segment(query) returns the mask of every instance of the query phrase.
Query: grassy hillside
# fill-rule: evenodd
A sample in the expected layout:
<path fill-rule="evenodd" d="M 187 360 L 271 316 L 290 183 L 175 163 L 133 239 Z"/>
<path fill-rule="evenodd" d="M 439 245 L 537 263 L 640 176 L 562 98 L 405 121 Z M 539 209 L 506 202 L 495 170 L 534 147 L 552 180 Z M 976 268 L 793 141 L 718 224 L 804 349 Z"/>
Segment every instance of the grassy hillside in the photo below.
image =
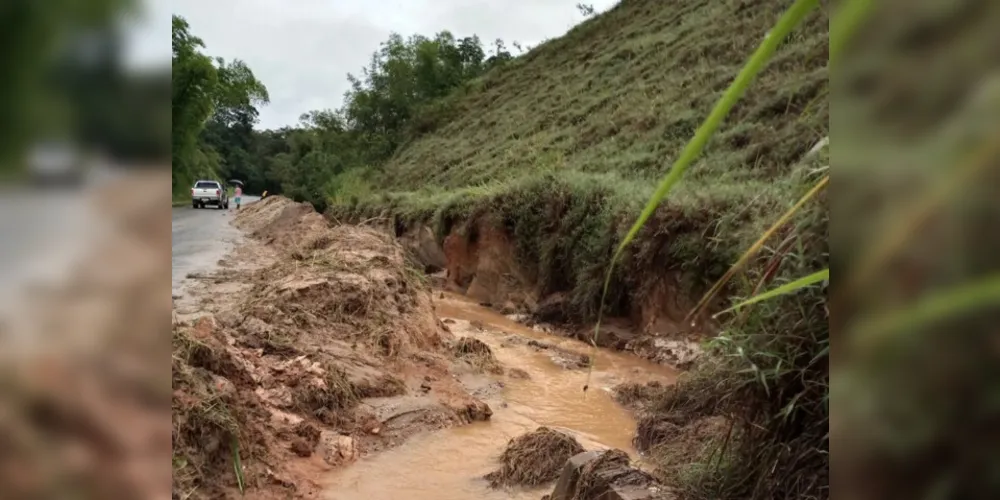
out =
<path fill-rule="evenodd" d="M 352 178 L 334 198 L 336 211 L 368 215 L 388 208 L 405 220 L 433 221 L 441 236 L 470 217 L 491 216 L 514 234 L 524 266 L 534 270 L 543 291 L 570 290 L 577 314 L 586 320 L 596 313 L 600 282 L 612 248 L 649 197 L 656 183 L 789 2 L 778 0 L 687 0 L 683 1 L 625 0 L 608 12 L 580 24 L 563 37 L 544 43 L 505 67 L 494 70 L 436 105 L 417 127 L 425 133 L 402 148 L 366 186 Z M 651 250 L 635 252 L 613 284 L 612 296 L 642 294 L 648 266 L 683 268 L 707 281 L 717 277 L 805 189 L 807 166 L 798 160 L 828 132 L 828 17 L 823 7 L 792 35 L 735 109 L 682 184 L 661 207 L 657 220 L 635 246 Z"/>
<path fill-rule="evenodd" d="M 405 147 L 388 165 L 387 187 L 406 189 L 418 184 L 454 188 L 517 177 L 545 170 L 616 174 L 633 180 L 660 176 L 790 1 L 772 0 L 676 1 L 626 0 L 603 16 L 585 22 L 561 38 L 549 42 L 480 81 L 464 95 L 455 96 L 447 106 L 453 119 L 435 132 Z M 778 55 L 732 116 L 698 170 L 701 176 L 730 182 L 769 178 L 787 173 L 789 166 L 826 133 L 827 19 L 817 14 Z"/>
<path fill-rule="evenodd" d="M 414 127 L 421 135 L 409 142 L 376 174 L 354 171 L 341 178 L 333 198 L 333 216 L 363 217 L 391 212 L 398 227 L 430 222 L 440 238 L 451 233 L 478 241 L 478 221 L 502 230 L 514 243 L 517 261 L 542 295 L 562 291 L 569 299 L 567 314 L 580 321 L 595 319 L 601 304 L 601 289 L 613 252 L 664 174 L 791 0 L 625 0 L 609 11 L 476 80 L 429 108 Z M 812 287 L 723 316 L 724 328 L 705 345 L 714 355 L 677 383 L 656 395 L 639 424 L 639 437 L 661 476 L 690 499 L 829 498 L 828 387 L 829 320 L 824 287 Z M 625 314 L 637 304 L 646 304 L 673 275 L 682 279 L 668 295 L 697 297 L 822 176 L 829 159 L 825 150 L 805 161 L 804 156 L 828 134 L 828 16 L 825 2 L 783 45 L 731 113 L 681 183 L 667 197 L 630 246 L 611 281 L 604 314 Z M 723 295 L 744 297 L 829 267 L 827 192 L 823 192 L 776 234 Z M 721 419 L 722 434 L 701 433 L 704 423 Z"/>

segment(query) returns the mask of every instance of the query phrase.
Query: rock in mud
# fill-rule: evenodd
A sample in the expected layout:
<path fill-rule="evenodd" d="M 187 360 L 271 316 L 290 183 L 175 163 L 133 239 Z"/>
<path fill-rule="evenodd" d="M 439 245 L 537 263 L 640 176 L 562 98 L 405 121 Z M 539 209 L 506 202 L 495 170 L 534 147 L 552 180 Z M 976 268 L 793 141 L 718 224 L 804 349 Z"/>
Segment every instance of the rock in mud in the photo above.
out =
<path fill-rule="evenodd" d="M 518 437 L 510 441 L 500 457 L 501 468 L 484 476 L 492 488 L 499 488 L 505 486 L 538 486 L 552 481 L 558 478 L 567 460 L 585 450 L 576 439 L 569 435 L 546 427 L 540 427 L 535 431 Z"/>
<path fill-rule="evenodd" d="M 644 337 L 627 342 L 625 349 L 645 358 L 660 364 L 670 365 L 683 370 L 692 369 L 704 353 L 698 344 L 690 341 L 651 337 Z"/>
<path fill-rule="evenodd" d="M 590 366 L 591 360 L 588 354 L 582 354 L 556 349 L 549 358 L 556 364 L 566 370 L 582 369 Z"/>
<path fill-rule="evenodd" d="M 631 467 L 628 455 L 624 451 L 614 449 L 601 452 L 586 452 L 575 455 L 566 461 L 553 492 L 545 497 L 549 500 L 676 500 L 677 496 L 668 488 L 661 484 L 654 478 L 641 470 Z"/>
<path fill-rule="evenodd" d="M 552 345 L 534 340 L 528 340 L 527 345 L 537 350 L 545 350 L 550 349 L 554 347 Z"/>
<path fill-rule="evenodd" d="M 492 417 L 493 413 L 491 408 L 484 402 L 476 400 L 468 404 L 463 408 L 456 412 L 461 420 L 465 423 L 469 423 L 477 421 L 487 421 Z"/>
<path fill-rule="evenodd" d="M 521 379 L 523 380 L 530 379 L 530 376 L 527 371 L 519 368 L 511 368 L 507 370 L 507 374 L 510 378 L 515 379 Z"/>
<path fill-rule="evenodd" d="M 336 466 L 352 462 L 358 458 L 359 454 L 359 450 L 353 438 L 336 432 L 324 431 L 320 439 L 320 447 L 324 461 L 331 466 Z"/>

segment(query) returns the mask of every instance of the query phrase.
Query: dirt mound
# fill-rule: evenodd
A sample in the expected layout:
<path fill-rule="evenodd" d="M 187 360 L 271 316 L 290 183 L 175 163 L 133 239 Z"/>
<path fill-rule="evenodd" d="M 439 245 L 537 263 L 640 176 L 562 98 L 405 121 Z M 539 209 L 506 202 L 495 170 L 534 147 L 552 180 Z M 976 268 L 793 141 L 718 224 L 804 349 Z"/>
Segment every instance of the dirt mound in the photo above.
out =
<path fill-rule="evenodd" d="M 365 346 L 370 351 L 389 357 L 409 354 L 417 350 L 437 348 L 441 342 L 441 331 L 431 312 L 430 297 L 418 271 L 409 267 L 403 250 L 387 235 L 372 229 L 348 226 L 328 227 L 324 219 L 307 205 L 290 203 L 279 197 L 274 197 L 270 208 L 246 215 L 246 223 L 260 225 L 253 234 L 287 249 L 290 257 L 261 272 L 257 277 L 258 286 L 244 313 L 272 325 L 279 325 L 296 345 L 306 344 L 318 347 L 333 338 Z M 302 338 L 301 332 L 307 332 L 312 338 Z"/>
<path fill-rule="evenodd" d="M 252 236 L 260 239 L 266 243 L 282 248 L 292 249 L 302 245 L 315 246 L 312 242 L 328 225 L 325 219 L 308 204 L 295 202 L 280 196 L 273 196 L 247 206 L 246 210 L 241 210 L 235 219 L 235 225 L 247 231 Z"/>
<path fill-rule="evenodd" d="M 493 373 L 498 374 L 503 372 L 502 366 L 496 358 L 491 349 L 485 342 L 471 337 L 462 337 L 454 345 L 453 350 L 456 357 L 466 361 L 473 366 L 479 369 Z"/>
<path fill-rule="evenodd" d="M 197 491 L 202 498 L 224 496 L 227 489 L 246 484 L 246 477 L 265 477 L 266 470 L 261 463 L 255 463 L 250 470 L 239 464 L 241 458 L 262 453 L 268 448 L 266 424 L 268 415 L 261 400 L 253 391 L 253 380 L 246 366 L 213 330 L 210 321 L 204 320 L 193 328 L 175 326 L 173 334 L 172 381 L 174 390 L 172 400 L 173 491 L 183 497 Z"/>
<path fill-rule="evenodd" d="M 317 492 L 315 467 L 338 467 L 368 453 L 396 445 L 417 432 L 491 418 L 490 407 L 470 396 L 450 374 L 450 353 L 444 349 L 444 331 L 434 316 L 428 290 L 417 272 L 408 266 L 403 249 L 388 236 L 373 229 L 346 226 L 330 227 L 311 207 L 276 196 L 247 206 L 236 221 L 254 237 L 233 256 L 233 265 L 252 270 L 241 273 L 223 271 L 198 282 L 207 314 L 194 325 L 176 324 L 174 332 L 174 493 L 184 496 L 194 491 L 194 498 L 232 497 L 247 488 L 280 498 L 306 497 Z M 420 385 L 424 395 L 412 396 L 409 388 Z M 261 255 L 274 264 L 253 266 Z M 468 352 L 489 359 L 481 350 L 469 347 Z"/>
<path fill-rule="evenodd" d="M 576 439 L 564 433 L 540 426 L 536 431 L 518 437 L 510 441 L 500 457 L 501 468 L 484 476 L 492 488 L 499 488 L 505 486 L 536 486 L 553 481 L 558 478 L 566 461 L 575 455 L 585 451 Z"/>

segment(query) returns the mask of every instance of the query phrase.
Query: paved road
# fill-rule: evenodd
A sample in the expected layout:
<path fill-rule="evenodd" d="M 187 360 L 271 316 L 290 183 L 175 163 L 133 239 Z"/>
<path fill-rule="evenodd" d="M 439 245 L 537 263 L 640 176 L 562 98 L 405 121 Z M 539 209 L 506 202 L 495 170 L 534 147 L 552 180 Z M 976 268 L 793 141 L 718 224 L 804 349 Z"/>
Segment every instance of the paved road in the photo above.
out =
<path fill-rule="evenodd" d="M 73 188 L 52 188 L 42 189 L 25 186 L 0 186 L 0 316 L 8 309 L 17 307 L 10 299 L 22 293 L 29 284 L 50 284 L 65 277 L 100 239 L 105 229 L 103 220 L 97 215 L 90 202 L 94 190 L 117 178 L 118 172 L 108 166 L 93 169 L 83 185 Z"/>
<path fill-rule="evenodd" d="M 209 272 L 217 267 L 217 262 L 227 254 L 242 234 L 230 223 L 235 212 L 232 203 L 229 211 L 212 208 L 195 209 L 190 206 L 176 207 L 172 208 L 172 294 L 179 295 L 183 292 L 184 280 L 188 274 Z M 244 195 L 243 207 L 260 199 L 258 197 Z"/>

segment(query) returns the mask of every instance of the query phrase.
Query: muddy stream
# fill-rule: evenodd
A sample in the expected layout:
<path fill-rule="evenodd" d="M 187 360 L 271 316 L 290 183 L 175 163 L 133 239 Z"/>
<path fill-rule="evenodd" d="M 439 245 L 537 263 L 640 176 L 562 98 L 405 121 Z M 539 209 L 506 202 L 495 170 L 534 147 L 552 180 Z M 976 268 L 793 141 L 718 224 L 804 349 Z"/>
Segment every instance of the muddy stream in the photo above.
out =
<path fill-rule="evenodd" d="M 510 439 L 544 425 L 573 434 L 586 449 L 619 448 L 638 458 L 631 442 L 636 424 L 629 412 L 614 401 L 610 389 L 621 382 L 674 381 L 677 371 L 619 352 L 592 348 L 585 343 L 535 330 L 459 296 L 445 295 L 435 299 L 436 315 L 446 322 L 456 337 L 472 336 L 487 343 L 503 366 L 508 375 L 464 374 L 461 379 L 468 389 L 490 405 L 494 413 L 490 421 L 416 435 L 398 447 L 364 458 L 349 466 L 336 470 L 320 480 L 325 492 L 320 497 L 327 500 L 374 500 L 395 498 L 441 500 L 500 499 L 537 499 L 551 490 L 551 484 L 539 489 L 491 490 L 481 476 L 497 468 L 497 458 Z M 591 355 L 595 362 L 587 393 L 582 390 L 587 381 L 587 368 L 567 369 L 560 366 L 553 359 L 561 350 Z M 528 378 L 511 377 L 510 372 L 515 368 L 527 372 Z M 541 349 L 527 344 L 530 339 L 556 348 Z"/>

